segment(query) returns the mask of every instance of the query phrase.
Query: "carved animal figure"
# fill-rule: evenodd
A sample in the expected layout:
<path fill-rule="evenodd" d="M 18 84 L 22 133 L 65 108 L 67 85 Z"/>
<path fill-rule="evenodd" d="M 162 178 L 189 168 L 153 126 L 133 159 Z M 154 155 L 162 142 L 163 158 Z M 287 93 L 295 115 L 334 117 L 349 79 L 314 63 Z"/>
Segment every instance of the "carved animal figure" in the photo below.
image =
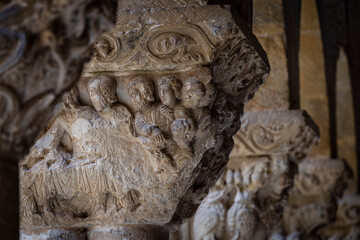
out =
<path fill-rule="evenodd" d="M 234 203 L 228 212 L 227 219 L 227 239 L 236 240 L 252 240 L 256 231 L 258 221 L 258 217 L 253 204 L 252 204 L 250 199 L 247 199 L 246 194 L 242 194 L 238 189 L 234 201 Z"/>
<path fill-rule="evenodd" d="M 214 190 L 208 194 L 208 195 L 203 201 L 196 213 L 194 217 L 194 240 L 208 240 L 223 239 L 225 227 L 226 211 L 225 206 L 223 202 L 227 192 L 225 188 L 219 190 Z"/>

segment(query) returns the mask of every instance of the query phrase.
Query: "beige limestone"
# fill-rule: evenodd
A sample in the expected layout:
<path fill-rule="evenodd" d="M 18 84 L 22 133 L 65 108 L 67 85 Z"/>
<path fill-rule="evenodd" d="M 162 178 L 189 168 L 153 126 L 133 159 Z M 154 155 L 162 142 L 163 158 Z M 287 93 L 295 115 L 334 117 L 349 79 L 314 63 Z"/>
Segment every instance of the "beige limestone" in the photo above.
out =
<path fill-rule="evenodd" d="M 142 11 L 118 11 L 117 26 L 95 42 L 93 58 L 84 68 L 83 73 L 76 86 L 63 96 L 63 105 L 33 146 L 30 152 L 20 164 L 21 228 L 28 231 L 47 228 L 88 228 L 90 239 L 100 239 L 106 235 L 110 238 L 108 229 L 130 231 L 134 224 L 141 229 L 151 226 L 170 228 L 191 217 L 207 191 L 222 173 L 233 145 L 232 137 L 240 127 L 240 116 L 243 112 L 243 105 L 253 97 L 255 92 L 268 76 L 269 68 L 265 53 L 244 24 L 240 26 L 236 25 L 229 8 L 214 5 L 197 7 L 160 9 L 149 9 Z"/>
<path fill-rule="evenodd" d="M 137 9 L 142 9 L 140 10 L 151 8 L 171 8 L 178 7 L 199 6 L 203 6 L 207 4 L 208 0 L 157 0 L 135 1 L 121 0 L 119 1 L 118 2 L 118 7 L 119 11 L 125 11 Z"/>
<path fill-rule="evenodd" d="M 44 0 L 9 0 L 0 2 L 0 88 L 0 159 L 1 163 L 0 180 L 1 190 L 0 219 L 1 239 L 19 239 L 19 184 L 17 164 L 29 150 L 34 143 L 37 136 L 43 129 L 48 120 L 57 108 L 61 95 L 75 84 L 81 73 L 84 62 L 88 61 L 91 51 L 91 47 L 99 36 L 112 28 L 115 22 L 115 1 L 67 0 L 56 0 L 52 1 Z"/>
<path fill-rule="evenodd" d="M 321 139 L 318 145 L 310 151 L 309 156 L 316 157 L 330 156 L 329 123 L 329 118 L 328 103 L 326 91 L 326 86 L 324 62 L 323 52 L 319 25 L 315 1 L 310 0 L 306 0 L 302 2 L 301 16 L 300 35 L 299 67 L 300 69 L 300 105 L 302 109 L 306 109 L 313 118 L 315 122 L 320 123 L 319 127 Z"/>
<path fill-rule="evenodd" d="M 293 179 L 297 168 L 297 164 L 302 161 L 311 146 L 318 142 L 318 129 L 306 112 L 299 110 L 286 111 L 271 111 L 249 112 L 245 113 L 242 119 L 242 128 L 235 136 L 235 146 L 226 170 L 203 201 L 192 220 L 188 223 L 183 225 L 178 232 L 172 234 L 172 239 L 193 240 L 220 239 L 267 239 L 275 233 L 282 218 L 282 211 L 286 204 L 286 197 L 289 190 L 293 185 Z"/>
<path fill-rule="evenodd" d="M 85 240 L 87 239 L 86 235 L 86 231 L 82 229 L 71 229 L 73 230 L 65 229 L 51 229 L 49 230 L 43 230 L 32 232 L 22 232 L 21 237 L 22 240 L 43 240 L 56 239 L 77 240 Z"/>
<path fill-rule="evenodd" d="M 168 231 L 156 226 L 147 226 L 143 227 L 131 226 L 126 227 L 104 228 L 89 229 L 87 233 L 87 239 L 92 240 L 115 240 L 119 239 L 134 240 L 153 240 L 157 239 L 161 240 L 165 240 L 169 239 L 169 235 Z"/>
<path fill-rule="evenodd" d="M 347 164 L 344 160 L 334 159 L 312 159 L 310 158 L 303 161 L 299 166 L 299 173 L 295 176 L 294 183 L 294 188 L 290 191 L 288 204 L 284 210 L 284 215 L 282 221 L 285 236 L 295 232 L 299 233 L 303 239 L 311 239 L 318 236 L 318 230 L 334 221 L 337 207 L 336 199 L 342 195 L 349 183 L 352 177 L 351 171 Z"/>
<path fill-rule="evenodd" d="M 245 113 L 242 119 L 242 127 L 235 136 L 235 146 L 229 158 L 269 155 L 293 154 L 295 159 L 300 160 L 305 157 L 310 148 L 319 141 L 319 134 L 317 126 L 306 112 L 301 110 L 289 110 L 285 111 L 271 111 L 249 112 Z M 229 164 L 229 166 L 242 162 L 233 160 Z"/>
<path fill-rule="evenodd" d="M 261 88 L 255 96 L 253 101 L 246 105 L 245 112 L 250 111 L 273 110 L 285 110 L 289 108 L 289 92 L 287 66 L 286 52 L 285 49 L 286 45 L 285 41 L 284 22 L 283 16 L 282 1 L 278 0 L 255 0 L 253 3 L 254 11 L 253 30 L 263 47 L 267 52 L 272 70 L 269 76 L 270 80 L 265 83 L 263 88 Z"/>
<path fill-rule="evenodd" d="M 336 213 L 336 221 L 330 224 L 324 228 L 320 230 L 321 234 L 332 240 L 345 240 L 358 239 L 360 236 L 359 226 L 360 220 L 360 196 L 353 194 L 345 194 L 342 198 L 338 199 L 337 204 L 338 202 L 338 207 Z"/>
<path fill-rule="evenodd" d="M 337 81 L 336 85 L 337 93 L 336 91 L 337 99 L 337 110 L 336 114 L 337 122 L 337 142 L 338 152 L 339 158 L 345 159 L 353 170 L 355 177 L 354 185 L 356 184 L 357 180 L 357 161 L 356 157 L 354 116 L 352 100 L 352 94 L 349 71 L 347 64 L 346 56 L 342 48 L 340 54 L 337 65 L 337 73 L 336 77 Z M 348 190 L 356 191 L 356 186 L 353 186 Z"/>

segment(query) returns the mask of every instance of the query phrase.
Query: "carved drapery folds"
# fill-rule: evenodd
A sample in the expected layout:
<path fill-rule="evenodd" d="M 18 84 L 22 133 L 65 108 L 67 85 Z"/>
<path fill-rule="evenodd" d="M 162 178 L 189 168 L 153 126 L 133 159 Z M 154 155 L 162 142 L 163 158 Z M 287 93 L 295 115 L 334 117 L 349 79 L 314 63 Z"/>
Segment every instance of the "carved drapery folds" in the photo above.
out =
<path fill-rule="evenodd" d="M 265 53 L 253 36 L 247 35 L 235 23 L 228 8 L 217 6 L 192 6 L 185 8 L 119 10 L 116 27 L 101 37 L 94 45 L 94 54 L 91 60 L 84 68 L 82 76 L 75 87 L 63 96 L 63 106 L 31 149 L 29 154 L 21 163 L 21 221 L 23 229 L 58 227 L 82 227 L 111 226 L 137 223 L 173 226 L 192 216 L 208 189 L 222 173 L 233 145 L 232 137 L 240 127 L 240 117 L 243 112 L 243 106 L 252 96 L 268 75 L 269 68 Z"/>
<path fill-rule="evenodd" d="M 273 234 L 273 230 L 277 228 L 282 215 L 283 208 L 286 204 L 287 191 L 293 186 L 293 180 L 298 164 L 304 157 L 311 146 L 319 140 L 317 127 L 305 111 L 297 110 L 295 111 L 283 111 L 251 112 L 245 113 L 242 119 L 242 127 L 234 137 L 235 146 L 230 156 L 230 161 L 223 176 L 211 190 L 200 206 L 193 219 L 188 223 L 182 226 L 181 230 L 173 235 L 174 239 L 192 239 L 196 240 L 207 239 L 267 239 Z"/>

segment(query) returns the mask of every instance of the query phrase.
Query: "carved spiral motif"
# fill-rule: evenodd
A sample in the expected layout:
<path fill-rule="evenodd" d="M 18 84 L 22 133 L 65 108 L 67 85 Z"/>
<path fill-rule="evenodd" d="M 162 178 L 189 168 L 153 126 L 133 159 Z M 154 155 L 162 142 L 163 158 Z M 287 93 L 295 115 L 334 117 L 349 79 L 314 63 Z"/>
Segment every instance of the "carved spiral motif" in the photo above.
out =
<path fill-rule="evenodd" d="M 14 119 L 18 111 L 18 106 L 19 104 L 17 99 L 15 95 L 8 89 L 4 87 L 0 86 L 0 127 L 1 127 L 10 122 Z"/>
<path fill-rule="evenodd" d="M 209 62 L 211 53 L 205 46 L 210 46 L 211 44 L 199 31 L 199 30 L 192 26 L 181 26 L 173 27 L 167 26 L 165 29 L 164 26 L 151 31 L 149 39 L 146 43 L 146 50 L 151 58 L 152 58 L 156 61 L 169 61 L 176 64 L 191 64 L 203 62 Z"/>
<path fill-rule="evenodd" d="M 94 46 L 94 57 L 99 61 L 103 61 L 108 62 L 114 60 L 117 56 L 121 48 L 121 44 L 119 40 L 109 33 L 102 35 L 102 37 L 98 40 L 97 40 Z"/>
<path fill-rule="evenodd" d="M 274 148 L 279 144 L 276 140 L 280 138 L 284 135 L 284 133 L 283 129 L 285 129 L 285 127 L 281 125 L 279 126 L 255 126 L 250 132 L 251 140 L 253 144 L 257 149 L 261 149 L 264 150 Z"/>

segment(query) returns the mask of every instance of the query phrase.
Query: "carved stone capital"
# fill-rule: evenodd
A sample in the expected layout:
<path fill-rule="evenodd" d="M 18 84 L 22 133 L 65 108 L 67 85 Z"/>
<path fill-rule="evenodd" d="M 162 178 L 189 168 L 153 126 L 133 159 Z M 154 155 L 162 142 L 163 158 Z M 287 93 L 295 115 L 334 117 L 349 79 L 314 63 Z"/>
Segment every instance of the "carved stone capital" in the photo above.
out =
<path fill-rule="evenodd" d="M 295 176 L 294 183 L 294 188 L 290 191 L 288 204 L 284 210 L 283 217 L 283 227 L 286 234 L 290 234 L 296 232 L 300 233 L 305 239 L 312 237 L 317 234 L 318 230 L 334 221 L 336 217 L 336 199 L 342 195 L 352 177 L 352 172 L 344 160 L 334 159 L 305 159 L 299 166 L 299 173 Z"/>
<path fill-rule="evenodd" d="M 233 158 L 249 156 L 276 155 L 290 155 L 293 161 L 300 162 L 300 160 L 304 158 L 311 147 L 319 142 L 319 131 L 317 126 L 306 112 L 302 110 L 287 110 L 285 111 L 272 111 L 250 112 L 245 113 L 242 119 L 242 126 L 240 130 L 235 136 L 235 145 L 230 157 Z"/>
<path fill-rule="evenodd" d="M 40 135 L 30 152 L 20 164 L 21 196 L 21 221 L 23 229 L 36 229 L 57 227 L 66 228 L 94 228 L 98 226 L 114 228 L 121 226 L 135 224 L 165 226 L 169 228 L 192 216 L 205 194 L 223 172 L 233 145 L 232 137 L 239 128 L 244 103 L 251 99 L 258 88 L 268 76 L 269 68 L 265 53 L 254 37 L 244 25 L 235 22 L 228 7 L 202 4 L 179 9 L 173 2 L 189 3 L 190 1 L 168 1 L 169 8 L 136 9 L 146 3 L 132 4 L 137 8 L 128 12 L 128 8 L 119 10 L 116 27 L 101 37 L 94 45 L 94 54 L 75 87 L 63 96 L 63 106 L 50 122 L 46 131 Z"/>
<path fill-rule="evenodd" d="M 178 235 L 174 234 L 174 237 L 179 236 L 183 239 L 192 239 L 196 240 L 205 239 L 266 239 L 272 235 L 274 229 L 278 226 L 282 216 L 282 211 L 287 201 L 287 192 L 293 185 L 293 179 L 297 169 L 297 163 L 301 161 L 311 146 L 319 141 L 318 129 L 306 112 L 299 110 L 288 111 L 248 112 L 242 118 L 242 127 L 234 137 L 235 146 L 230 156 L 230 161 L 223 176 L 212 189 L 200 206 L 193 220 L 188 224 L 182 227 Z"/>
<path fill-rule="evenodd" d="M 360 221 L 360 196 L 353 194 L 346 194 L 341 198 L 337 202 L 338 206 L 336 216 L 336 221 L 322 229 L 319 232 L 320 235 L 332 240 L 345 240 L 358 239 L 360 236 L 360 231 L 359 227 Z"/>

